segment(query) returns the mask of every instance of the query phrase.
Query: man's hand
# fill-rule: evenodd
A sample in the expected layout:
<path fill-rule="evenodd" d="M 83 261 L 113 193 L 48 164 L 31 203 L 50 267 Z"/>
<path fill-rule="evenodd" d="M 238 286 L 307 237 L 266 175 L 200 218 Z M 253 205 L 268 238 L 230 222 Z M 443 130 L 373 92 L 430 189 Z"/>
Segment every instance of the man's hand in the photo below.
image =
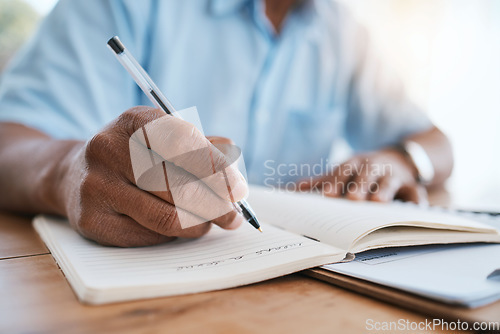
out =
<path fill-rule="evenodd" d="M 237 228 L 244 219 L 233 209 L 228 193 L 226 181 L 231 185 L 233 199 L 237 201 L 244 197 L 247 191 L 247 186 L 241 174 L 234 168 L 227 166 L 224 155 L 192 125 L 179 119 L 165 115 L 162 111 L 145 107 L 137 107 L 127 111 L 76 151 L 62 180 L 60 190 L 64 194 L 63 201 L 64 209 L 73 227 L 84 236 L 102 244 L 128 247 L 158 244 L 169 240 L 173 237 L 198 237 L 209 231 L 212 222 L 227 230 Z M 133 134 L 151 122 L 161 121 L 162 123 L 157 133 L 150 133 L 149 141 L 160 141 L 160 152 L 155 152 L 167 160 L 152 169 L 150 174 L 162 176 L 152 181 L 156 182 L 167 182 L 163 191 L 146 191 L 139 188 L 134 177 L 129 150 L 129 140 Z M 209 147 L 218 171 L 226 167 L 226 179 L 211 179 L 205 183 L 198 180 L 207 176 L 207 171 L 199 166 L 207 162 L 195 160 L 201 158 L 195 155 L 183 155 L 176 151 L 181 147 L 185 152 L 203 147 Z M 171 182 L 180 181 L 183 187 L 174 204 Z M 195 226 L 182 229 L 181 220 Z M 226 213 L 219 217 L 218 212 Z M 163 175 L 168 172 L 168 179 Z M 210 222 L 211 217 L 218 217 Z M 221 138 L 213 140 L 221 142 Z"/>
<path fill-rule="evenodd" d="M 425 188 L 416 182 L 417 172 L 414 167 L 401 152 L 391 149 L 386 149 L 369 154 L 357 156 L 345 162 L 335 169 L 326 175 L 310 181 L 303 181 L 299 182 L 299 190 L 305 191 L 317 188 L 322 189 L 324 195 L 331 197 L 344 197 L 353 200 L 367 200 L 383 202 L 387 202 L 397 199 L 418 203 L 427 202 L 427 194 Z"/>

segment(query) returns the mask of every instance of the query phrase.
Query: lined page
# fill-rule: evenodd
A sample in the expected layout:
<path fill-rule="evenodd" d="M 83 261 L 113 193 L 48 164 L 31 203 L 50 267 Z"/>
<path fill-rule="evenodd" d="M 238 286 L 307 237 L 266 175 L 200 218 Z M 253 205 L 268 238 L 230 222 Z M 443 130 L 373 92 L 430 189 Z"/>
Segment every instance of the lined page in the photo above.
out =
<path fill-rule="evenodd" d="M 342 260 L 346 253 L 337 249 L 268 225 L 263 225 L 264 233 L 260 233 L 246 223 L 235 231 L 227 231 L 214 226 L 206 236 L 198 239 L 181 239 L 158 246 L 135 248 L 126 248 L 104 247 L 81 237 L 63 220 L 57 220 L 44 217 L 37 217 L 34 226 L 48 246 L 80 298 L 85 301 L 95 303 L 205 291 L 236 286 L 255 282 L 311 267 Z"/>
<path fill-rule="evenodd" d="M 489 233 L 498 236 L 498 231 L 484 224 L 450 214 L 424 210 L 414 206 L 398 204 L 385 204 L 369 202 L 357 202 L 341 199 L 325 198 L 319 195 L 284 192 L 253 186 L 250 191 L 249 201 L 259 218 L 293 232 L 308 236 L 345 250 L 351 250 L 352 245 L 363 236 L 381 227 L 395 225 L 403 225 L 419 227 L 429 227 L 441 229 L 451 229 L 464 231 Z"/>

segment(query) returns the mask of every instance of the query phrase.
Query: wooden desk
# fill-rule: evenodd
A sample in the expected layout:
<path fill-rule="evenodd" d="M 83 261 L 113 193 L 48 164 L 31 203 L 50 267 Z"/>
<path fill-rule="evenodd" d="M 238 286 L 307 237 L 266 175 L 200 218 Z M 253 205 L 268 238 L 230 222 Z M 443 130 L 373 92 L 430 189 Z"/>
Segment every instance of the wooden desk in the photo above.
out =
<path fill-rule="evenodd" d="M 396 322 L 401 319 L 417 322 L 425 321 L 425 317 L 301 275 L 296 274 L 249 286 L 221 291 L 100 306 L 87 306 L 79 303 L 64 276 L 45 247 L 32 228 L 30 219 L 12 215 L 0 213 L 0 333 L 139 333 L 292 333 L 366 333 L 366 320 Z"/>

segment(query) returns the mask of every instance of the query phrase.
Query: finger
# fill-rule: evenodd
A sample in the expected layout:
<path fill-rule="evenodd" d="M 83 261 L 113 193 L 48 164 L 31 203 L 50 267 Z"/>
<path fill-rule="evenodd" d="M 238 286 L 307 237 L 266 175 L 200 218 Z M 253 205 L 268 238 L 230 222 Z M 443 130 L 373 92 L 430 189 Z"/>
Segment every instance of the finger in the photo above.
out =
<path fill-rule="evenodd" d="M 140 188 L 146 190 L 165 201 L 205 219 L 206 222 L 222 216 L 234 210 L 234 207 L 232 203 L 218 196 L 204 183 L 191 174 L 169 162 L 163 161 L 161 165 L 157 165 L 149 170 L 141 176 L 137 183 Z M 154 191 L 150 189 L 162 189 Z"/>
<path fill-rule="evenodd" d="M 228 213 L 211 221 L 212 223 L 217 225 L 225 229 L 233 230 L 239 227 L 243 223 L 246 221 L 242 215 L 235 211 L 232 211 Z"/>
<path fill-rule="evenodd" d="M 176 233 L 176 236 L 182 238 L 198 238 L 206 234 L 211 230 L 212 224 L 209 222 L 204 222 L 204 223 L 194 226 L 186 228 L 181 230 Z"/>
<path fill-rule="evenodd" d="M 235 161 L 240 157 L 241 152 L 235 144 L 234 141 L 229 138 L 224 137 L 212 136 L 208 136 L 207 138 L 210 142 L 213 145 L 221 152 L 225 155 L 228 162 L 230 164 Z"/>
<path fill-rule="evenodd" d="M 167 182 L 168 191 L 155 192 L 150 193 L 172 204 L 176 207 L 186 211 L 226 229 L 234 229 L 241 225 L 244 219 L 236 210 L 234 204 L 222 199 L 213 192 L 206 185 L 191 174 L 180 168 L 165 161 L 162 165 L 164 174 L 176 174 L 175 178 L 170 176 L 169 180 L 174 180 L 173 184 Z M 183 218 L 180 214 L 181 225 L 183 225 Z"/>
<path fill-rule="evenodd" d="M 123 214 L 128 214 L 128 211 L 134 211 L 138 205 L 142 209 L 150 204 L 146 202 L 149 197 L 144 197 L 147 192 L 141 190 L 132 184 L 124 182 L 116 175 L 111 171 L 103 167 L 93 167 L 92 171 L 87 174 L 80 190 L 81 196 L 82 206 L 91 207 L 97 210 L 105 211 L 109 210 Z M 155 200 L 166 203 L 160 197 Z M 173 201 L 170 197 L 168 200 L 171 202 Z M 148 195 L 155 197 L 151 194 Z"/>
<path fill-rule="evenodd" d="M 190 237 L 199 237 L 208 232 L 210 224 L 204 219 L 188 212 L 182 209 L 164 201 L 146 192 L 143 192 L 135 197 L 132 204 L 130 200 L 128 204 L 120 208 L 120 211 L 129 216 L 141 225 L 158 233 L 167 236 Z"/>
<path fill-rule="evenodd" d="M 143 126 L 138 130 L 134 132 L 131 138 L 131 151 L 135 152 L 140 146 L 149 148 L 160 157 L 165 160 L 169 161 L 191 173 L 208 185 L 215 193 L 226 200 L 237 201 L 245 197 L 247 193 L 247 184 L 243 177 L 234 164 L 228 162 L 225 155 L 216 148 L 194 125 L 173 117 L 166 116 L 157 119 Z M 140 158 L 139 164 L 142 164 L 144 159 Z M 133 158 L 132 165 L 136 162 Z"/>
<path fill-rule="evenodd" d="M 314 178 L 304 179 L 297 182 L 298 189 L 301 191 L 306 191 L 314 189 L 322 189 L 324 195 L 331 197 L 342 197 L 344 188 L 343 186 L 349 179 L 352 175 L 349 173 L 345 173 L 346 164 L 349 162 L 346 162 L 333 170 L 322 176 Z"/>
<path fill-rule="evenodd" d="M 357 158 L 353 158 L 343 163 L 333 172 L 333 176 L 329 182 L 324 185 L 324 194 L 329 197 L 336 197 L 336 198 L 345 196 L 348 192 L 348 188 L 351 181 L 353 177 L 355 172 L 360 164 L 360 160 Z"/>
<path fill-rule="evenodd" d="M 111 213 L 107 214 L 102 214 L 99 218 L 98 224 L 95 217 L 83 217 L 87 222 L 80 223 L 78 231 L 85 237 L 95 241 L 100 244 L 107 246 L 128 247 L 138 247 L 155 245 L 173 240 L 176 238 L 166 236 L 155 232 L 139 224 L 131 218 L 125 215 Z"/>
<path fill-rule="evenodd" d="M 401 187 L 395 197 L 404 201 L 413 202 L 419 204 L 425 204 L 428 202 L 427 197 L 427 192 L 424 187 L 420 185 L 415 183 L 416 184 L 406 184 Z"/>
<path fill-rule="evenodd" d="M 207 139 L 214 145 L 219 145 L 217 144 L 226 145 L 235 145 L 234 141 L 231 139 L 226 137 L 212 136 L 207 136 Z"/>
<path fill-rule="evenodd" d="M 323 195 L 328 197 L 335 198 L 339 198 L 343 197 L 346 191 L 346 186 L 350 180 L 350 176 L 341 176 L 337 174 L 329 178 L 325 182 L 324 180 L 322 185 L 323 191 Z"/>
<path fill-rule="evenodd" d="M 144 227 L 157 233 L 168 236 L 180 236 L 182 231 L 190 227 L 195 227 L 192 231 L 197 230 L 196 236 L 200 236 L 206 233 L 206 227 L 200 226 L 207 221 L 207 220 L 188 212 L 165 201 L 154 195 L 139 189 L 133 185 L 121 182 L 109 182 L 109 186 L 101 188 L 103 192 L 103 196 L 107 199 L 109 207 L 114 211 L 128 216 Z"/>
<path fill-rule="evenodd" d="M 366 200 L 370 197 L 370 193 L 371 189 L 376 182 L 378 176 L 372 174 L 369 169 L 369 165 L 365 163 L 364 167 L 367 168 L 363 171 L 359 172 L 359 174 L 352 177 L 347 187 L 347 191 L 346 198 L 353 200 Z"/>
<path fill-rule="evenodd" d="M 111 192 L 120 194 L 120 198 L 113 201 L 112 206 L 116 211 L 127 215 L 145 227 L 163 235 L 183 237 L 198 237 L 208 232 L 210 220 L 223 228 L 232 229 L 238 227 L 241 223 L 241 215 L 229 214 L 227 212 L 217 215 L 210 219 L 194 214 L 178 206 L 165 201 L 156 195 L 141 190 L 132 185 L 123 183 L 115 185 Z M 191 205 L 192 208 L 196 207 L 196 210 L 200 211 L 200 202 L 193 201 Z M 212 193 L 212 197 L 224 204 L 228 203 Z M 231 213 L 234 208 L 230 207 L 228 212 Z M 162 194 L 168 196 L 166 191 Z M 206 214 L 206 210 L 201 213 Z"/>
<path fill-rule="evenodd" d="M 397 178 L 392 177 L 387 175 L 378 179 L 377 186 L 374 186 L 371 190 L 371 195 L 369 196 L 369 200 L 380 202 L 387 202 L 392 201 L 395 197 L 401 186 L 401 181 Z"/>

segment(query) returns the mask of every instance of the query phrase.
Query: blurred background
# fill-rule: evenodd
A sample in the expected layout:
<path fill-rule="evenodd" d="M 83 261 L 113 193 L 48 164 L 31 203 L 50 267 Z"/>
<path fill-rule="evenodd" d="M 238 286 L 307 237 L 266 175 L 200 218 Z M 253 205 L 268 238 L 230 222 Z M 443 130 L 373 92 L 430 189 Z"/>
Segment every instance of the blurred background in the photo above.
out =
<path fill-rule="evenodd" d="M 465 208 L 471 207 L 480 209 L 500 211 L 500 152 L 500 0 L 340 0 L 350 7 L 359 21 L 368 27 L 381 55 L 398 70 L 406 85 L 412 98 L 425 109 L 431 118 L 451 139 L 456 160 L 454 173 L 447 186 L 453 204 Z M 58 0 L 0 0 L 0 71 L 21 45 L 35 30 L 39 22 L 53 7 Z"/>

